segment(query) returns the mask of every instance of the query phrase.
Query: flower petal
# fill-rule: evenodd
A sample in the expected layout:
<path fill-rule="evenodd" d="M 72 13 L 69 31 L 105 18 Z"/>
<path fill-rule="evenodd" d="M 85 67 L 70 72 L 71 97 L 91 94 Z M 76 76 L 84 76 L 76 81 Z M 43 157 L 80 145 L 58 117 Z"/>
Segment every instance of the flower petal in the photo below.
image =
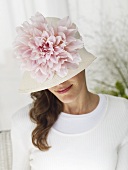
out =
<path fill-rule="evenodd" d="M 65 50 L 69 51 L 73 51 L 77 49 L 81 49 L 83 46 L 84 45 L 82 41 L 81 40 L 77 40 L 75 41 L 74 41 L 68 44 L 65 48 Z"/>

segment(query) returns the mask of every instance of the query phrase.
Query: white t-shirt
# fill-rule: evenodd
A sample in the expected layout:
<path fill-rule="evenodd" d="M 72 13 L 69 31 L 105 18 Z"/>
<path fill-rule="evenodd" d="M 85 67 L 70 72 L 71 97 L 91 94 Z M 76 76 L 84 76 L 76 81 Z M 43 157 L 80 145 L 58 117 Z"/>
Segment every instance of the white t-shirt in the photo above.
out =
<path fill-rule="evenodd" d="M 94 127 L 100 120 L 105 113 L 105 111 L 107 104 L 106 96 L 102 94 L 98 94 L 99 96 L 99 102 L 97 106 L 93 111 L 88 114 L 75 115 L 66 113 L 65 112 L 61 112 L 59 116 L 59 117 L 55 123 L 54 122 L 53 128 L 61 132 L 70 134 L 74 134 L 84 132 Z"/>
<path fill-rule="evenodd" d="M 13 166 L 12 170 L 128 170 L 128 100 L 120 97 L 116 97 L 105 94 L 107 103 L 104 112 L 100 117 L 100 121 L 97 122 L 93 127 L 88 129 L 83 132 L 75 134 L 64 133 L 57 130 L 53 127 L 50 129 L 47 141 L 51 148 L 47 151 L 41 151 L 32 144 L 31 138 L 31 134 L 36 125 L 30 121 L 29 115 L 30 105 L 27 106 L 21 109 L 13 116 L 12 121 L 12 129 L 11 133 L 13 150 Z"/>

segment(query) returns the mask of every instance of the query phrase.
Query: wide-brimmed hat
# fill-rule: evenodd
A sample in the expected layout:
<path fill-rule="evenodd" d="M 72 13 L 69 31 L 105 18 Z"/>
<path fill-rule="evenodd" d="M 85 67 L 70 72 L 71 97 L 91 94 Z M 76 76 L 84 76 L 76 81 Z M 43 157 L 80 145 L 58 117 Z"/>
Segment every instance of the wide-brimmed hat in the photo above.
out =
<path fill-rule="evenodd" d="M 34 16 L 30 17 L 31 23 L 25 21 L 21 27 L 17 27 L 17 36 L 14 42 L 14 50 L 17 57 L 21 63 L 21 68 L 24 72 L 21 81 L 19 91 L 23 93 L 29 93 L 47 89 L 55 86 L 66 81 L 79 73 L 83 70 L 87 68 L 96 58 L 93 54 L 89 53 L 84 47 L 84 44 L 76 26 L 68 17 L 61 19 L 53 17 L 49 17 L 45 18 L 41 13 L 37 12 Z"/>

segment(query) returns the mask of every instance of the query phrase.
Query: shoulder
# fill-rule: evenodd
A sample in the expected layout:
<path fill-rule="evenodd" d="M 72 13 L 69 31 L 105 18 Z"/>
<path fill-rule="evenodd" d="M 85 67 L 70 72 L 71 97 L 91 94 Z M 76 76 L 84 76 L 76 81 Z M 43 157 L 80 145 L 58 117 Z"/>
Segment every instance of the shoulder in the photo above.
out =
<path fill-rule="evenodd" d="M 116 108 L 122 107 L 121 108 L 128 111 L 127 108 L 128 110 L 128 100 L 126 98 L 114 96 L 107 94 L 104 95 L 108 98 L 109 102 L 109 104 L 113 106 L 116 106 Z"/>
<path fill-rule="evenodd" d="M 122 122 L 120 123 L 127 122 L 125 123 L 128 128 L 128 122 L 127 124 L 128 120 L 128 100 L 122 97 L 118 97 L 110 95 L 106 94 L 108 95 L 105 94 L 107 98 L 108 102 L 107 109 L 111 116 L 116 119 L 116 121 Z"/>
<path fill-rule="evenodd" d="M 18 110 L 12 115 L 11 121 L 13 128 L 14 126 L 17 127 L 22 127 L 22 129 L 26 129 L 26 127 L 30 127 L 33 126 L 33 123 L 30 119 L 29 114 L 31 107 L 32 109 L 32 104 L 31 103 L 23 107 Z"/>
<path fill-rule="evenodd" d="M 118 97 L 106 94 L 105 95 L 107 98 L 107 112 L 106 121 L 107 121 L 110 128 L 116 131 L 114 131 L 115 135 L 117 132 L 119 137 L 119 133 L 122 137 L 123 136 L 128 132 L 128 100 L 122 97 Z"/>

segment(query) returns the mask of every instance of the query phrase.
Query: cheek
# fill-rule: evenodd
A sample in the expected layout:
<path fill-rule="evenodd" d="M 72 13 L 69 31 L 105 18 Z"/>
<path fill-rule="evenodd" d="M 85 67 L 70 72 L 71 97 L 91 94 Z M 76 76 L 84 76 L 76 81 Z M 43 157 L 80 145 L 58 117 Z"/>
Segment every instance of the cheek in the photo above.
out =
<path fill-rule="evenodd" d="M 47 89 L 52 93 L 54 93 L 55 90 L 53 86 L 52 88 Z"/>
<path fill-rule="evenodd" d="M 58 95 L 53 88 L 48 89 L 50 92 L 58 98 Z"/>

